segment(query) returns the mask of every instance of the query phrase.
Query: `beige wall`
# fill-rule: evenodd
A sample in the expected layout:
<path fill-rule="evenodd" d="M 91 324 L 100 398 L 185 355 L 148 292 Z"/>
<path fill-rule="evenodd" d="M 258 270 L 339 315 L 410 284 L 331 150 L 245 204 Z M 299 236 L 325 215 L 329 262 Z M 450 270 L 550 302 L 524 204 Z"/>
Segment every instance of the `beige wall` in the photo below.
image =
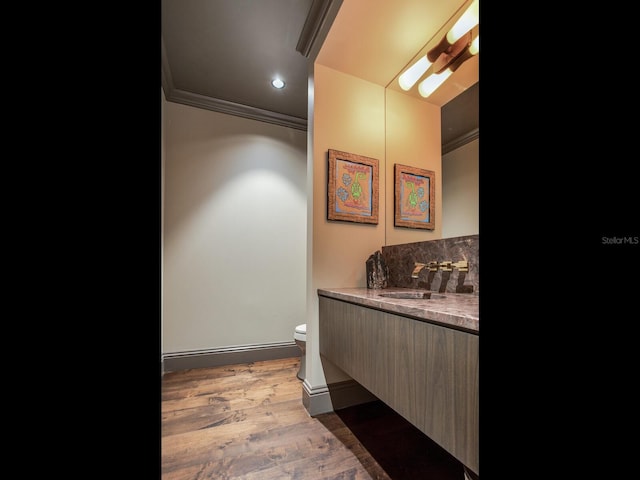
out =
<path fill-rule="evenodd" d="M 379 213 L 379 223 L 375 225 L 333 221 L 327 221 L 327 153 L 330 148 L 378 159 L 380 163 L 379 186 L 383 186 L 385 181 L 383 168 L 385 155 L 384 129 L 385 125 L 384 110 L 384 88 L 363 80 L 316 64 L 315 73 L 314 154 L 314 198 L 313 227 L 314 248 L 313 253 L 314 279 L 318 287 L 333 287 L 366 286 L 365 262 L 368 256 L 384 244 L 385 225 L 386 217 L 383 208 Z M 380 206 L 384 205 L 384 194 L 381 187 Z"/>
<path fill-rule="evenodd" d="M 224 347 L 286 342 L 292 343 L 295 326 L 304 322 L 306 289 L 306 132 L 184 105 L 163 101 L 163 203 L 162 354 L 196 351 L 208 351 Z"/>
<path fill-rule="evenodd" d="M 312 130 L 313 152 L 312 206 L 309 252 L 311 260 L 308 272 L 307 311 L 307 381 L 309 390 L 349 378 L 346 374 L 320 358 L 318 337 L 318 310 L 317 287 L 366 287 L 366 259 L 384 245 L 420 241 L 441 238 L 441 165 L 440 108 L 411 98 L 367 81 L 326 67 L 316 62 L 314 76 L 314 93 Z M 379 159 L 379 223 L 375 225 L 327 221 L 327 193 L 328 149 L 334 149 Z M 436 229 L 432 231 L 394 228 L 394 162 L 432 170 L 436 173 Z"/>
<path fill-rule="evenodd" d="M 387 219 L 385 245 L 392 245 L 432 240 L 442 238 L 442 179 L 441 156 L 441 120 L 440 107 L 417 100 L 407 95 L 388 89 L 386 93 L 386 182 L 385 186 Z M 425 169 L 435 172 L 435 229 L 431 230 L 398 227 L 394 227 L 394 190 L 395 186 L 394 167 L 395 163 Z"/>
<path fill-rule="evenodd" d="M 366 81 L 323 66 L 315 63 L 314 84 L 313 118 L 310 129 L 313 138 L 312 179 L 312 211 L 309 248 L 310 261 L 307 296 L 307 382 L 310 389 L 321 387 L 329 383 L 350 378 L 329 364 L 323 367 L 320 361 L 318 337 L 318 306 L 317 289 L 323 287 L 366 287 L 366 274 L 365 263 L 369 255 L 379 249 L 384 243 L 385 228 L 384 193 L 384 167 L 385 145 L 384 88 Z M 378 225 L 331 221 L 327 221 L 327 196 L 328 152 L 329 148 L 379 159 L 380 208 Z"/>

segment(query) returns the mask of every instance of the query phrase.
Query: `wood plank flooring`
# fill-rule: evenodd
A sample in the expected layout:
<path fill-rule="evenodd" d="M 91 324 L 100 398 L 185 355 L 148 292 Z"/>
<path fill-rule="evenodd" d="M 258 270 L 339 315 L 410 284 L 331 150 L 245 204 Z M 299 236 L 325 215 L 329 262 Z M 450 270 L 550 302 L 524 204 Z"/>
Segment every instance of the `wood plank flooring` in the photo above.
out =
<path fill-rule="evenodd" d="M 398 480 L 403 479 L 464 480 L 463 468 L 459 463 L 382 403 L 376 402 L 311 417 L 302 404 L 302 385 L 296 375 L 299 365 L 299 357 L 284 359 L 166 373 L 162 378 L 161 407 L 161 466 L 162 480 L 240 479 L 253 480 Z"/>

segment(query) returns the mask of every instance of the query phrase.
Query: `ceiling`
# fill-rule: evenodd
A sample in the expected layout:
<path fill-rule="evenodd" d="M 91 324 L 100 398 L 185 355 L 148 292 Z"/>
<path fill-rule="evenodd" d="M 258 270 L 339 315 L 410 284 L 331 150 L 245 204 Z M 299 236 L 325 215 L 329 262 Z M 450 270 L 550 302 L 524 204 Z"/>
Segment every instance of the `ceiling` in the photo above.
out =
<path fill-rule="evenodd" d="M 161 23 L 162 57 L 162 84 L 165 98 L 169 101 L 306 130 L 308 89 L 307 81 L 310 58 L 325 66 L 407 94 L 442 107 L 443 145 L 467 134 L 473 118 L 477 132 L 478 55 L 466 62 L 428 99 L 420 97 L 415 86 L 410 92 L 403 92 L 397 84 L 397 75 L 436 44 L 455 20 L 455 16 L 470 4 L 471 0 L 404 0 L 400 2 L 379 0 L 162 0 Z M 287 84 L 281 91 L 270 85 L 273 76 L 280 76 Z M 462 115 L 464 122 L 453 117 Z"/>

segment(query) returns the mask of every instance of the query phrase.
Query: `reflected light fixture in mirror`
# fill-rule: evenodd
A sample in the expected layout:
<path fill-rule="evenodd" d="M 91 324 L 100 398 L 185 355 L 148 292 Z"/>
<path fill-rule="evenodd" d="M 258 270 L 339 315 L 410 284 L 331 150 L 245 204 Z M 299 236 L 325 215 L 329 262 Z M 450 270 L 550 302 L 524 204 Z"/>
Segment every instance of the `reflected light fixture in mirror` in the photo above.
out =
<path fill-rule="evenodd" d="M 445 81 L 455 69 L 465 61 L 478 52 L 477 32 L 472 41 L 472 32 L 479 24 L 479 0 L 474 0 L 462 15 L 442 38 L 440 42 L 402 74 L 398 77 L 398 82 L 401 88 L 406 91 L 411 89 L 425 73 L 430 72 L 430 77 L 436 77 L 429 81 L 427 85 L 435 85 L 429 94 Z M 471 51 L 473 42 L 477 42 L 471 55 L 466 53 Z M 455 65 L 454 69 L 449 70 L 450 66 Z M 425 97 L 429 95 L 423 95 L 421 90 L 421 95 Z M 426 86 L 422 89 L 427 91 Z M 458 58 L 462 60 L 457 62 Z"/>
<path fill-rule="evenodd" d="M 478 34 L 465 50 L 447 64 L 444 68 L 439 70 L 437 73 L 433 73 L 419 84 L 418 88 L 420 95 L 426 98 L 434 92 L 438 87 L 444 83 L 455 70 L 467 60 L 479 52 L 479 36 Z"/>

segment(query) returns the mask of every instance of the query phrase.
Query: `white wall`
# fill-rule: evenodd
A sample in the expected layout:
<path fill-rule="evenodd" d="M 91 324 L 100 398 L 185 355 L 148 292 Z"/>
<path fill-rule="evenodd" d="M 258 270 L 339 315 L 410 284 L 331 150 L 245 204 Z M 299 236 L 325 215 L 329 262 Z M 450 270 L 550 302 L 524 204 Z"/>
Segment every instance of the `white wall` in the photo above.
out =
<path fill-rule="evenodd" d="M 164 179 L 165 175 L 164 171 L 165 163 L 165 152 L 164 129 L 165 107 L 166 103 L 164 93 L 165 92 L 161 89 L 161 157 L 161 213 L 160 226 L 161 230 L 160 247 L 161 251 L 160 268 L 160 287 L 162 292 L 164 283 L 163 284 L 164 267 L 162 259 L 164 255 Z M 161 307 L 160 312 L 160 351 L 162 356 L 163 347 L 162 349 L 163 341 L 163 313 Z M 163 362 L 161 357 L 158 361 Z"/>
<path fill-rule="evenodd" d="M 442 238 L 447 238 L 459 236 L 479 234 L 479 139 L 476 139 L 444 155 L 442 160 L 443 192 Z"/>
<path fill-rule="evenodd" d="M 162 354 L 209 350 L 223 347 L 293 341 L 294 327 L 306 320 L 306 132 L 164 101 L 164 173 Z"/>

